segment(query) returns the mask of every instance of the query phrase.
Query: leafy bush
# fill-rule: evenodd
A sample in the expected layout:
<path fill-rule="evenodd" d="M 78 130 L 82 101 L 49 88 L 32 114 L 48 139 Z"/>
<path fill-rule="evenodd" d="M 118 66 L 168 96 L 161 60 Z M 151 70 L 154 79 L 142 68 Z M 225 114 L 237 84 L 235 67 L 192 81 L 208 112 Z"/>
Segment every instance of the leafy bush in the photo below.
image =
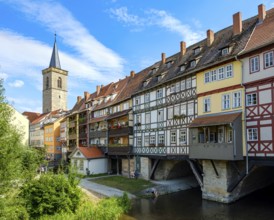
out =
<path fill-rule="evenodd" d="M 30 216 L 35 218 L 39 217 L 43 215 L 52 215 L 63 212 L 67 213 L 71 213 L 75 212 L 79 205 L 81 193 L 79 188 L 74 180 L 67 179 L 63 174 L 53 175 L 55 174 L 46 174 L 37 179 L 34 179 L 28 183 L 23 186 L 22 191 L 22 196 L 26 201 L 26 206 Z"/>
<path fill-rule="evenodd" d="M 127 194 L 127 193 L 124 192 L 122 197 L 118 198 L 118 202 L 119 206 L 123 208 L 123 212 L 126 213 L 131 209 L 131 202 Z"/>

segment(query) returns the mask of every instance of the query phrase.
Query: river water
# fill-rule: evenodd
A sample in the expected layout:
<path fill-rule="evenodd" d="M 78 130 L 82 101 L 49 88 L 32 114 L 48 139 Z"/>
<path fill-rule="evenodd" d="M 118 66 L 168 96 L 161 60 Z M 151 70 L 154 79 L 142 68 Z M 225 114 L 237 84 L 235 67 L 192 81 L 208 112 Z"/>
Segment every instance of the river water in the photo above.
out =
<path fill-rule="evenodd" d="M 209 220 L 215 219 L 222 220 L 270 220 L 274 219 L 274 185 L 256 192 L 248 196 L 247 196 L 236 202 L 231 204 L 222 204 L 215 202 L 204 200 L 201 197 L 201 192 L 199 188 L 192 189 L 158 197 L 155 199 L 138 199 L 133 202 L 133 207 L 129 214 L 129 217 L 124 217 L 121 219 L 156 220 Z"/>

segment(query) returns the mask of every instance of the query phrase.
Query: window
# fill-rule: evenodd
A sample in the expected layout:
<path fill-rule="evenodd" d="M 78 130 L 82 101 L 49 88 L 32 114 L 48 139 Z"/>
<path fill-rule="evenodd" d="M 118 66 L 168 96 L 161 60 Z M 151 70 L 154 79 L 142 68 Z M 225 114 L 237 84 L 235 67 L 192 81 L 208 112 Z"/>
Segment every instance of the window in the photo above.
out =
<path fill-rule="evenodd" d="M 258 139 L 258 129 L 256 128 L 251 128 L 247 129 L 248 142 L 249 141 L 257 141 Z"/>
<path fill-rule="evenodd" d="M 158 139 L 158 144 L 164 144 L 165 139 L 164 141 L 164 135 L 163 134 L 159 134 Z"/>
<path fill-rule="evenodd" d="M 158 75 L 157 78 L 158 83 L 159 82 L 159 80 L 160 82 L 163 77 L 163 75 Z"/>
<path fill-rule="evenodd" d="M 135 100 L 135 105 L 139 105 L 140 103 L 140 97 L 136 97 Z"/>
<path fill-rule="evenodd" d="M 137 143 L 136 143 L 139 148 L 142 144 L 142 137 L 137 137 Z"/>
<path fill-rule="evenodd" d="M 150 101 L 150 93 L 146 93 L 144 97 L 144 102 L 146 103 Z"/>
<path fill-rule="evenodd" d="M 185 90 L 185 80 L 182 80 L 181 83 L 181 89 L 182 91 Z"/>
<path fill-rule="evenodd" d="M 259 71 L 259 56 L 254 56 L 256 57 L 250 58 L 250 71 L 251 73 Z"/>
<path fill-rule="evenodd" d="M 274 64 L 273 57 L 273 51 L 271 51 L 264 54 L 264 68 L 268 68 L 274 65 L 273 62 Z"/>
<path fill-rule="evenodd" d="M 232 65 L 228 65 L 227 67 L 226 65 L 226 78 L 231 78 L 233 76 Z"/>
<path fill-rule="evenodd" d="M 166 63 L 166 67 L 169 68 L 170 68 L 173 62 L 171 61 L 170 61 Z"/>
<path fill-rule="evenodd" d="M 173 107 L 169 107 L 168 110 L 168 119 L 173 119 Z"/>
<path fill-rule="evenodd" d="M 222 109 L 229 109 L 230 107 L 230 94 L 226 94 L 222 95 Z"/>
<path fill-rule="evenodd" d="M 204 112 L 210 112 L 211 111 L 210 108 L 210 98 L 205 98 L 204 101 Z"/>
<path fill-rule="evenodd" d="M 163 110 L 159 110 L 158 113 L 158 122 L 160 122 L 164 121 L 164 111 Z"/>
<path fill-rule="evenodd" d="M 187 89 L 191 88 L 191 80 L 192 82 L 191 78 L 188 78 L 186 81 L 186 87 Z"/>
<path fill-rule="evenodd" d="M 253 94 L 247 94 L 246 97 L 246 105 L 249 106 L 256 105 L 257 103 L 257 94 L 255 93 L 251 93 Z"/>
<path fill-rule="evenodd" d="M 237 91 L 239 92 L 234 92 L 233 95 L 233 108 L 236 108 L 241 107 L 241 91 Z"/>
<path fill-rule="evenodd" d="M 146 113 L 145 116 L 145 123 L 148 124 L 150 123 L 150 113 Z"/>
<path fill-rule="evenodd" d="M 184 128 L 184 130 L 180 130 L 180 144 L 186 144 L 187 142 L 187 132 Z"/>
<path fill-rule="evenodd" d="M 205 83 L 209 83 L 210 81 L 210 72 L 206 72 L 204 76 L 204 81 Z"/>
<path fill-rule="evenodd" d="M 177 140 L 176 135 L 176 131 L 171 131 L 170 135 L 171 133 L 171 140 L 170 138 L 171 142 L 172 143 L 176 143 L 176 138 Z"/>
<path fill-rule="evenodd" d="M 192 68 L 196 66 L 196 60 L 192 60 L 190 63 L 190 67 L 192 67 Z"/>
<path fill-rule="evenodd" d="M 136 123 L 141 123 L 141 114 L 137 114 L 136 117 Z"/>
<path fill-rule="evenodd" d="M 224 127 L 222 126 L 223 127 L 219 127 L 218 130 L 218 143 L 223 143 L 224 141 Z"/>
<path fill-rule="evenodd" d="M 223 80 L 224 78 L 224 67 L 222 67 L 218 69 L 218 80 Z"/>
<path fill-rule="evenodd" d="M 176 92 L 179 92 L 180 90 L 180 82 L 177 82 L 176 85 Z"/>
<path fill-rule="evenodd" d="M 155 136 L 150 136 L 150 140 L 149 144 L 151 145 L 155 145 L 156 144 L 156 140 Z"/>
<path fill-rule="evenodd" d="M 149 146 L 149 136 L 145 136 L 144 142 L 145 140 L 145 146 Z"/>
<path fill-rule="evenodd" d="M 223 48 L 221 52 L 222 52 L 222 56 L 224 56 L 228 54 L 229 52 L 229 48 Z"/>
<path fill-rule="evenodd" d="M 186 115 L 187 113 L 186 108 L 186 104 L 182 104 L 181 107 L 181 114 Z M 188 107 L 188 109 L 189 109 L 189 108 Z"/>
<path fill-rule="evenodd" d="M 143 82 L 143 87 L 147 86 L 149 82 L 148 80 Z"/>
<path fill-rule="evenodd" d="M 194 49 L 194 55 L 196 55 L 201 51 L 201 47 L 198 47 Z"/>
<path fill-rule="evenodd" d="M 157 90 L 156 95 L 157 100 L 158 99 L 163 97 L 163 91 L 164 90 L 161 89 Z"/>
<path fill-rule="evenodd" d="M 60 76 L 57 81 L 57 86 L 58 88 L 62 88 L 62 80 Z"/>
<path fill-rule="evenodd" d="M 190 103 L 188 103 L 188 115 L 194 115 L 194 103 L 192 102 Z M 185 115 L 186 115 L 186 114 L 185 113 Z"/>
<path fill-rule="evenodd" d="M 227 129 L 227 141 L 228 143 L 232 143 L 233 139 L 233 131 L 231 127 Z"/>
<path fill-rule="evenodd" d="M 180 71 L 184 71 L 186 67 L 184 66 L 186 65 L 181 65 L 180 67 Z"/>
<path fill-rule="evenodd" d="M 49 87 L 49 77 L 46 77 L 46 89 L 50 88 Z"/>
<path fill-rule="evenodd" d="M 80 162 L 79 165 L 79 170 L 84 170 L 84 161 L 82 160 L 78 161 Z"/>
<path fill-rule="evenodd" d="M 175 93 L 176 92 L 176 88 L 174 83 L 173 85 L 171 85 L 170 89 L 170 93 Z"/>
<path fill-rule="evenodd" d="M 212 71 L 211 72 L 211 81 L 216 81 L 217 79 L 217 72 L 218 71 L 214 70 Z"/>

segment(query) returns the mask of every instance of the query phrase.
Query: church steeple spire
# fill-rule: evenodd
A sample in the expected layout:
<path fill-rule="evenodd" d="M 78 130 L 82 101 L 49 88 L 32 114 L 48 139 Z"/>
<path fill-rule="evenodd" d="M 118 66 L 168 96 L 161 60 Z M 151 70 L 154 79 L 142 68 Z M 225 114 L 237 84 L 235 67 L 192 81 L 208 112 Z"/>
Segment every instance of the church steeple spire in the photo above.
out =
<path fill-rule="evenodd" d="M 55 38 L 54 45 L 51 58 L 50 62 L 49 67 L 53 67 L 61 69 L 61 67 L 59 57 L 57 45 L 56 40 L 56 32 L 55 34 Z"/>

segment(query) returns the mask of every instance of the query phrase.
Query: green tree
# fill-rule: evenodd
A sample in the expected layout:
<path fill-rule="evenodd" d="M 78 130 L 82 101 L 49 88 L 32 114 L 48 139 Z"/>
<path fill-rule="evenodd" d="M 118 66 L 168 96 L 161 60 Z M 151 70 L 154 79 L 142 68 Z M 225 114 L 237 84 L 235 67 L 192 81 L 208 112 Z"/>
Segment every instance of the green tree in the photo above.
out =
<path fill-rule="evenodd" d="M 35 172 L 38 166 L 41 161 L 41 156 L 39 156 L 38 152 L 31 149 L 27 147 L 22 145 L 21 140 L 21 132 L 17 129 L 10 123 L 12 118 L 13 110 L 8 104 L 6 100 L 4 95 L 4 91 L 3 80 L 0 79 L 0 219 L 15 219 L 19 218 L 23 219 L 27 218 L 27 214 L 24 208 L 24 201 L 18 197 L 20 186 L 35 176 Z"/>
<path fill-rule="evenodd" d="M 63 174 L 57 174 L 47 173 L 49 174 L 42 175 L 38 178 L 34 179 L 27 183 L 23 186 L 22 195 L 26 202 L 26 205 L 29 215 L 34 218 L 38 218 L 44 215 L 53 215 L 57 213 L 74 213 L 80 204 L 81 192 L 74 180 L 72 181 Z"/>

